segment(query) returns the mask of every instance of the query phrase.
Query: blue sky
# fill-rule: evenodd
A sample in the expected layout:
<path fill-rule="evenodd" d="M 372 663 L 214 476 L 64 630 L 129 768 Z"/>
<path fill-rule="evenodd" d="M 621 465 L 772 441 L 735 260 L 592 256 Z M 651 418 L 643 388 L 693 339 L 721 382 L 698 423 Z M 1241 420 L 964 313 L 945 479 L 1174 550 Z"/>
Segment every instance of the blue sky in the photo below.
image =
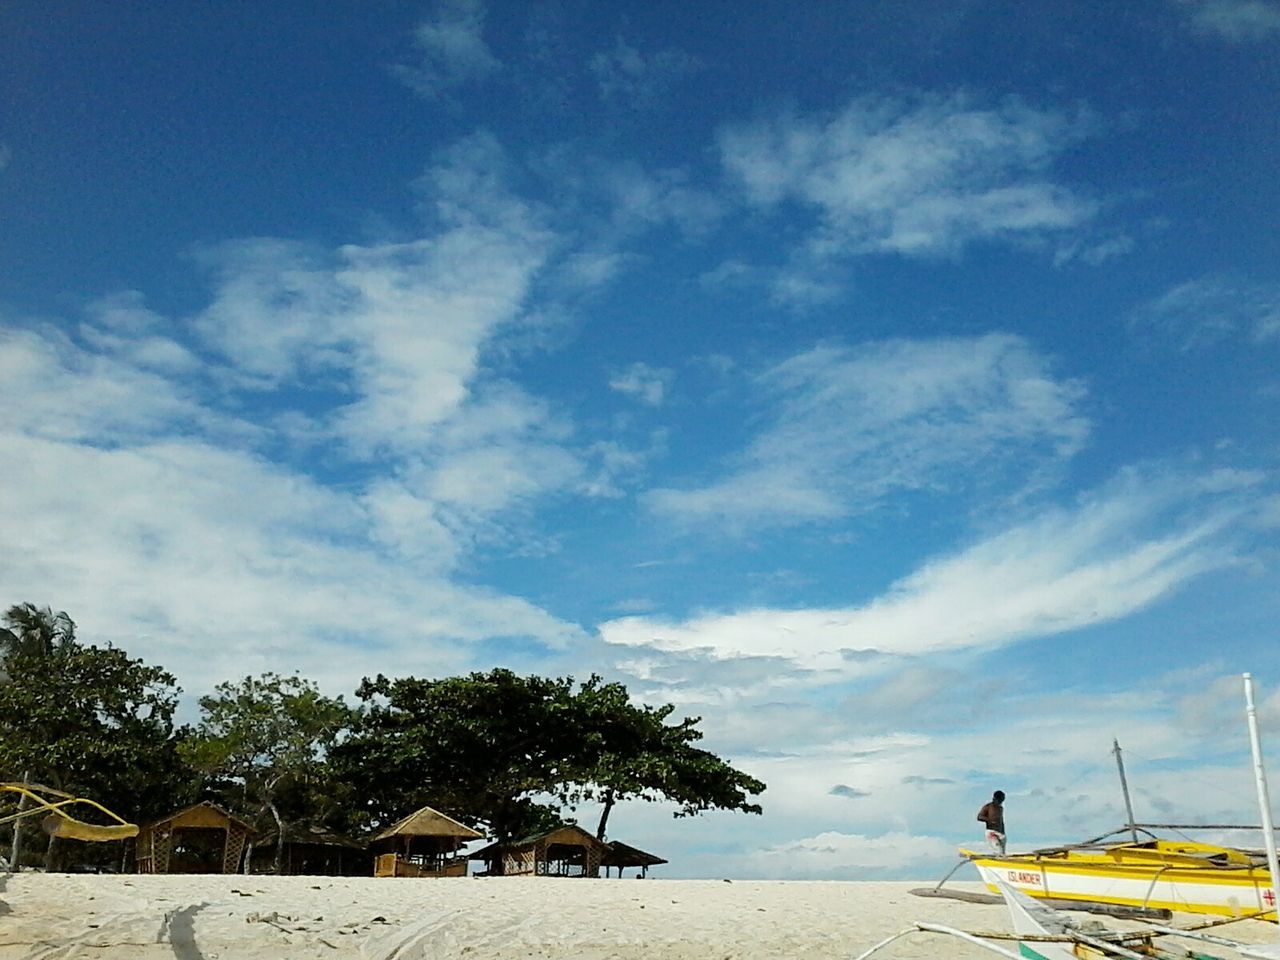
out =
<path fill-rule="evenodd" d="M 616 810 L 613 834 L 671 857 L 665 876 L 863 878 L 940 876 L 993 788 L 1006 790 L 1012 847 L 1081 838 L 1123 821 L 1110 741 L 1125 746 L 1140 819 L 1255 820 L 1238 673 L 1257 674 L 1263 720 L 1280 730 L 1277 563 L 1280 384 L 1280 5 L 1270 0 L 1151 0 L 1122 4 L 944 2 L 829 4 L 347 3 L 112 5 L 15 1 L 0 8 L 0 484 L 0 593 L 71 612 L 85 640 L 110 641 L 174 671 L 190 696 L 245 673 L 298 670 L 336 695 L 372 673 L 439 675 L 492 667 L 623 680 L 638 698 L 703 717 L 707 746 L 766 780 L 765 815 L 673 820 L 660 803 Z"/>

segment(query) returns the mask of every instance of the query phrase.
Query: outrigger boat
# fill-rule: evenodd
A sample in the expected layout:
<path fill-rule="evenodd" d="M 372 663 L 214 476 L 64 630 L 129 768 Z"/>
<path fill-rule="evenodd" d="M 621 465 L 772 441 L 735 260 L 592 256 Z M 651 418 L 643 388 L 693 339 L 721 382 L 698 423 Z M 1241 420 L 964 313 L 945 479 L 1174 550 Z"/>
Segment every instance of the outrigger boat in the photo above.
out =
<path fill-rule="evenodd" d="M 1003 899 L 1010 911 L 1014 933 L 976 933 L 921 921 L 870 948 L 854 960 L 864 960 L 901 937 L 914 932 L 942 933 L 1014 960 L 1216 960 L 1213 956 L 1163 941 L 1167 937 L 1228 947 L 1248 960 L 1280 960 L 1280 940 L 1261 944 L 1236 941 L 1206 931 L 1245 918 L 1278 921 L 1272 877 L 1280 877 L 1280 855 L 1277 851 L 1250 674 L 1243 678 L 1265 853 L 1186 841 L 1138 840 L 1138 829 L 1147 826 L 1134 823 L 1122 763 L 1120 767 L 1133 842 L 1101 843 L 1112 833 L 1086 843 L 1023 854 L 987 855 L 965 851 L 959 866 L 973 861 L 989 888 Z M 1228 915 L 1189 928 L 1150 923 L 1134 931 L 1113 932 L 1094 922 L 1082 923 L 1050 906 L 1046 899 L 1078 903 L 1079 909 L 1120 904 L 1120 910 L 1174 910 Z M 936 897 L 950 874 L 933 889 L 913 892 Z M 1017 953 L 999 942 L 1017 940 Z"/>
<path fill-rule="evenodd" d="M 1276 899 L 1264 852 L 1189 841 L 1154 838 L 1146 841 L 1104 842 L 1108 835 L 1079 844 L 1005 855 L 985 854 L 963 849 L 960 854 L 975 865 L 983 882 L 995 894 L 1002 883 L 1033 897 L 1085 903 L 1107 903 L 1147 909 L 1276 919 Z"/>
<path fill-rule="evenodd" d="M 1023 853 L 993 854 L 960 849 L 962 860 L 929 894 L 936 895 L 958 867 L 972 861 L 991 893 L 1002 893 L 1003 885 L 1033 897 L 1067 903 L 1117 905 L 1142 911 L 1175 911 L 1277 920 L 1274 878 L 1280 876 L 1250 674 L 1243 677 L 1265 852 L 1184 840 L 1161 839 L 1151 829 L 1188 830 L 1194 829 L 1243 830 L 1259 828 L 1229 824 L 1135 824 L 1119 743 L 1113 745 L 1130 822 L 1123 828 L 1085 842 Z M 1129 840 L 1109 840 L 1123 831 L 1130 834 Z M 1150 839 L 1139 839 L 1140 830 Z"/>

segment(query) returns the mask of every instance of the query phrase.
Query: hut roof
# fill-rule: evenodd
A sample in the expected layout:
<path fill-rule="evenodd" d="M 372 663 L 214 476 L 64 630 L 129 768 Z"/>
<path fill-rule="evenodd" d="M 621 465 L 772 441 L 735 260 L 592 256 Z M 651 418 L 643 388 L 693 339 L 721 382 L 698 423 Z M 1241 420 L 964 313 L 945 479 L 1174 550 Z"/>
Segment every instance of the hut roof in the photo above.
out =
<path fill-rule="evenodd" d="M 377 834 L 371 840 L 376 841 L 395 836 L 431 836 L 454 837 L 469 839 L 481 838 L 483 834 L 428 806 L 425 806 Z"/>
<path fill-rule="evenodd" d="M 552 830 L 519 838 L 504 842 L 494 842 L 470 854 L 470 859 L 486 859 L 501 849 L 528 846 L 555 835 L 567 832 L 576 834 L 589 845 L 606 846 L 595 838 L 591 833 L 574 824 L 566 824 Z"/>
<path fill-rule="evenodd" d="M 229 823 L 236 824 L 248 830 L 249 824 L 212 802 L 206 800 L 181 809 L 144 825 L 143 829 L 148 830 L 155 829 L 175 821 L 184 821 L 178 826 L 193 825 L 205 826 L 210 819 L 223 819 Z M 186 821 L 194 821 L 190 825 Z"/>
<path fill-rule="evenodd" d="M 611 841 L 606 844 L 607 850 L 601 860 L 601 866 L 632 867 L 645 867 L 668 863 L 667 860 L 619 841 Z"/>

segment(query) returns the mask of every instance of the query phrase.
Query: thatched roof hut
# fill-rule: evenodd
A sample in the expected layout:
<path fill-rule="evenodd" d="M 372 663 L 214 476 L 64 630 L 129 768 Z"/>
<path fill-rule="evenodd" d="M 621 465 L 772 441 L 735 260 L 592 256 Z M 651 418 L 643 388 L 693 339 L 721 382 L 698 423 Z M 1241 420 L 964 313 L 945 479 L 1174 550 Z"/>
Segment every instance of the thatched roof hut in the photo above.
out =
<path fill-rule="evenodd" d="M 249 824 L 209 801 L 203 801 L 142 826 L 135 841 L 138 873 L 217 873 L 230 874 L 238 872 L 241 858 L 250 829 Z"/>
<path fill-rule="evenodd" d="M 428 806 L 424 806 L 374 836 L 368 845 L 374 854 L 374 876 L 465 876 L 468 858 L 457 856 L 457 852 L 468 840 L 483 838 L 481 833 Z"/>
<path fill-rule="evenodd" d="M 554 830 L 502 843 L 494 843 L 470 855 L 471 859 L 486 861 L 489 875 L 524 876 L 562 876 L 597 877 L 602 860 L 607 850 L 607 846 L 585 830 L 575 825 L 566 825 Z"/>
<path fill-rule="evenodd" d="M 281 860 L 281 874 L 286 875 L 349 876 L 369 876 L 371 870 L 364 844 L 316 825 L 308 824 L 286 824 L 284 831 L 285 842 Z M 277 831 L 262 831 L 254 837 L 250 857 L 250 870 L 255 873 L 273 873 L 275 868 Z"/>
<path fill-rule="evenodd" d="M 624 868 L 633 867 L 640 869 L 639 876 L 645 877 L 649 867 L 667 863 L 667 860 L 619 841 L 609 841 L 606 845 L 607 849 L 601 860 L 601 864 L 606 870 L 607 877 L 611 868 L 618 867 L 620 878 Z"/>

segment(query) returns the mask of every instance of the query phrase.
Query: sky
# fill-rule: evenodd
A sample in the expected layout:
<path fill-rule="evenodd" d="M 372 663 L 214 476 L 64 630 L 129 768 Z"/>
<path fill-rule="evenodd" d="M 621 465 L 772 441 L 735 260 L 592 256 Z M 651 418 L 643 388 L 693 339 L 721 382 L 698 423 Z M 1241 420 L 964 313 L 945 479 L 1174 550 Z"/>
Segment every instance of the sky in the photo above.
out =
<path fill-rule="evenodd" d="M 84 643 L 111 643 L 175 673 L 188 705 L 219 682 L 265 671 L 296 672 L 350 701 L 362 676 L 444 676 L 491 668 L 622 681 L 637 700 L 701 717 L 704 746 L 766 782 L 762 817 L 723 813 L 675 820 L 666 804 L 630 803 L 612 812 L 609 835 L 668 857 L 665 877 L 937 879 L 982 835 L 975 810 L 1002 788 L 1012 849 L 1093 837 L 1126 820 L 1111 744 L 1120 741 L 1138 820 L 1257 823 L 1240 673 L 1251 670 L 1280 769 L 1280 109 L 1280 4 L 1274 0 L 726 2 L 409 2 L 108 4 L 8 0 L 0 10 L 0 600 L 68 611 Z"/>

